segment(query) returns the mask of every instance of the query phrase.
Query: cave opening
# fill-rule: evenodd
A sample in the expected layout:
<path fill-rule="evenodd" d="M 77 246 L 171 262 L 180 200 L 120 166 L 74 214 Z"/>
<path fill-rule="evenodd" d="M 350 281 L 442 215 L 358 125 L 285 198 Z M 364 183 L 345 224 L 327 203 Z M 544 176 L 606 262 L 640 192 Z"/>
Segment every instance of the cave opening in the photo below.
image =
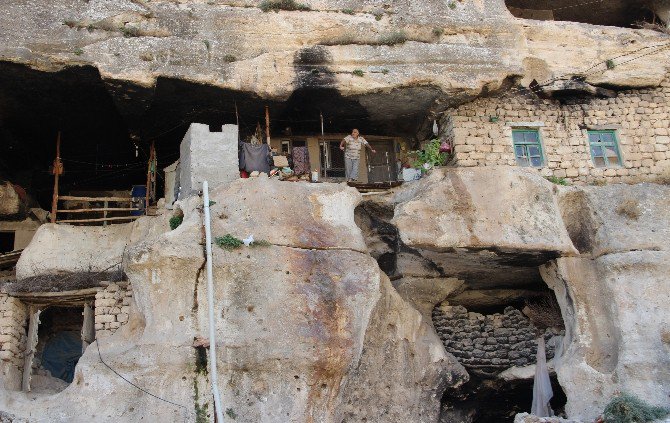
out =
<path fill-rule="evenodd" d="M 99 71 L 91 66 L 71 66 L 55 72 L 41 71 L 22 65 L 0 61 L 0 180 L 8 180 L 26 190 L 33 206 L 50 210 L 54 181 L 52 171 L 58 134 L 61 138 L 61 158 L 64 169 L 59 181 L 60 195 L 86 195 L 103 192 L 101 196 L 130 191 L 132 186 L 145 184 L 151 142 L 155 142 L 158 165 L 157 199 L 163 195 L 163 169 L 178 160 L 180 144 L 191 122 L 208 124 L 211 131 L 220 131 L 222 125 L 239 123 L 240 139 L 247 140 L 259 129 L 265 134 L 265 108 L 269 110 L 272 139 L 287 136 L 320 136 L 322 131 L 337 138 L 357 127 L 365 135 L 388 135 L 412 137 L 422 123 L 426 110 L 419 107 L 414 115 L 395 120 L 393 114 L 370 116 L 364 98 L 345 97 L 334 88 L 321 86 L 304 86 L 298 89 L 286 100 L 267 100 L 254 93 L 220 88 L 176 78 L 159 77 L 152 88 L 102 78 Z M 393 96 L 389 94 L 388 104 L 394 104 Z M 379 102 L 376 97 L 367 103 Z"/>
<path fill-rule="evenodd" d="M 518 18 L 537 20 L 551 20 L 577 22 L 598 25 L 625 27 L 638 27 L 642 22 L 654 23 L 658 21 L 655 10 L 654 1 L 638 0 L 631 1 L 627 0 L 595 1 L 585 2 L 577 0 L 506 0 L 505 3 L 509 11 Z"/>

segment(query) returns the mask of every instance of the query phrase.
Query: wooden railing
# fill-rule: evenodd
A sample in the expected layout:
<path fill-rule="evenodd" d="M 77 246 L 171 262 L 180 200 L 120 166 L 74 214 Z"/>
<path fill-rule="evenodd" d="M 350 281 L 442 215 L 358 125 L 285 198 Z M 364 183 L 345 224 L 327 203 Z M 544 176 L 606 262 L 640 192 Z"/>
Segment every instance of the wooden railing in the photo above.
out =
<path fill-rule="evenodd" d="M 132 203 L 133 199 L 128 197 L 91 197 L 69 196 L 57 196 L 54 201 L 57 206 L 58 201 L 74 201 L 103 203 L 103 207 L 95 207 L 72 209 L 57 209 L 52 212 L 52 222 L 57 223 L 95 223 L 102 222 L 104 226 L 110 221 L 134 220 L 142 216 L 140 215 L 130 215 L 131 212 L 142 210 L 142 209 L 132 207 L 110 207 L 108 203 Z M 96 218 L 91 218 L 87 217 L 83 218 L 58 220 L 56 216 L 60 213 L 102 213 L 102 217 Z M 117 213 L 120 212 L 128 212 L 129 216 L 107 216 L 111 212 Z"/>

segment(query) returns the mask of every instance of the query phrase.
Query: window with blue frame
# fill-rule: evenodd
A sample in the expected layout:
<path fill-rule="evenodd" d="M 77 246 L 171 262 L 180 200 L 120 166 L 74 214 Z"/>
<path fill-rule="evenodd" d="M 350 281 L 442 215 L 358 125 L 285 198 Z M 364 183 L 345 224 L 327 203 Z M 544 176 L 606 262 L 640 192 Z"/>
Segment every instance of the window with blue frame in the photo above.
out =
<path fill-rule="evenodd" d="M 539 130 L 514 129 L 512 133 L 515 155 L 517 164 L 520 166 L 542 167 L 544 164 L 541 142 L 540 141 Z"/>
<path fill-rule="evenodd" d="M 588 131 L 589 145 L 592 159 L 596 167 L 606 167 L 621 166 L 621 158 L 615 131 L 613 130 L 608 130 L 606 131 Z"/>

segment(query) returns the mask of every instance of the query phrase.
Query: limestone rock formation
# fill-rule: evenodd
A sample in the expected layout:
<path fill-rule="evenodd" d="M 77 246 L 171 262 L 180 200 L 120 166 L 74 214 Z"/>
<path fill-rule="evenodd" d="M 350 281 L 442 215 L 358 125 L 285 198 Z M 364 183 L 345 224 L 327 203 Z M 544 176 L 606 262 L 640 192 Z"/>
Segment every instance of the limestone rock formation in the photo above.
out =
<path fill-rule="evenodd" d="M 573 418 L 589 420 L 597 416 L 614 393 L 618 391 L 630 392 L 651 403 L 666 406 L 670 394 L 669 351 L 670 316 L 666 306 L 670 298 L 667 286 L 669 266 L 667 227 L 669 188 L 664 186 L 642 184 L 633 186 L 619 185 L 600 188 L 590 187 L 578 193 L 568 189 L 561 201 L 564 215 L 572 214 L 570 221 L 580 228 L 571 231 L 574 239 L 581 240 L 582 257 L 560 258 L 541 269 L 544 280 L 556 293 L 566 325 L 564 352 L 554 363 L 558 377 L 568 396 L 566 411 Z"/>
<path fill-rule="evenodd" d="M 632 87 L 658 85 L 664 76 L 667 48 L 650 55 L 648 50 L 665 42 L 665 37 L 657 32 L 563 22 L 533 21 L 513 18 L 502 0 L 446 3 L 442 0 L 373 2 L 310 0 L 310 10 L 263 13 L 257 1 L 135 1 L 127 0 L 75 2 L 63 0 L 29 5 L 19 0 L 6 1 L 0 21 L 0 62 L 22 64 L 38 70 L 57 71 L 68 67 L 91 66 L 96 67 L 122 114 L 134 124 L 141 122 L 155 95 L 171 92 L 172 81 L 183 80 L 223 89 L 252 100 L 259 98 L 283 101 L 299 90 L 318 88 L 336 90 L 375 122 L 424 115 L 427 109 L 439 110 L 500 87 L 510 78 L 522 77 L 526 86 L 533 80 L 567 79 L 585 72 L 586 82 L 597 85 Z M 605 61 L 623 54 L 627 58 L 613 68 L 605 66 Z M 365 77 L 353 74 L 358 69 Z"/>
<path fill-rule="evenodd" d="M 466 285 L 493 288 L 502 288 L 522 284 L 533 278 L 537 271 L 533 267 L 559 256 L 568 256 L 576 253 L 561 218 L 552 185 L 538 175 L 519 168 L 497 167 L 480 168 L 452 168 L 436 169 L 427 177 L 400 190 L 393 200 L 397 205 L 392 222 L 398 229 L 400 239 L 404 247 L 427 260 L 444 275 L 466 279 Z"/>
<path fill-rule="evenodd" d="M 445 351 L 428 321 L 394 291 L 389 281 L 369 255 L 352 215 L 360 196 L 355 190 L 331 184 L 292 184 L 264 179 L 241 180 L 212 192 L 212 234 L 245 237 L 252 232 L 257 240 L 266 240 L 270 245 L 227 250 L 214 246 L 214 269 L 220 380 L 223 404 L 236 421 L 315 421 L 436 421 L 443 389 L 460 385 L 469 377 L 461 365 Z M 0 397 L 0 407 L 18 415 L 60 421 L 193 421 L 213 412 L 207 370 L 192 342 L 207 333 L 207 308 L 200 198 L 192 197 L 177 204 L 184 214 L 184 222 L 175 230 L 166 233 L 167 216 L 139 219 L 138 223 L 105 228 L 106 233 L 116 232 L 116 238 L 133 240 L 139 229 L 148 227 L 142 238 L 126 246 L 124 269 L 133 288 L 133 301 L 128 324 L 88 348 L 79 362 L 74 382 L 58 395 L 30 400 L 21 393 L 4 391 Z M 60 259 L 73 261 L 84 251 L 92 251 L 100 234 L 89 229 L 46 226 L 41 231 L 57 235 L 65 230 L 78 241 Z M 165 403 L 140 391 L 111 372 L 107 364 L 127 379 L 171 403 Z M 81 270 L 76 266 L 52 264 L 47 269 Z M 33 246 L 35 257 L 39 257 L 41 235 Z M 109 254 L 124 254 L 122 248 L 114 248 Z M 281 212 L 290 207 L 293 213 Z"/>

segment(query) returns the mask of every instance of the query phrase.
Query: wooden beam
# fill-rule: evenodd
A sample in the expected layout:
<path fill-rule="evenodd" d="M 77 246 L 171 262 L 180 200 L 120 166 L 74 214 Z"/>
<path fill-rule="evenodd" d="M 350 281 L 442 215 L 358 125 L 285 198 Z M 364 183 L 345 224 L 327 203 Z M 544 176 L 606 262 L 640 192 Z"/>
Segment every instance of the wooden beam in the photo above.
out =
<path fill-rule="evenodd" d="M 52 201 L 51 223 L 55 223 L 57 214 L 57 208 L 59 193 L 59 176 L 62 171 L 62 165 L 60 157 L 61 132 L 59 131 L 57 136 L 56 147 L 56 157 L 53 164 L 54 182 L 54 187 Z"/>
<path fill-rule="evenodd" d="M 99 222 L 110 221 L 129 220 L 133 220 L 143 216 L 137 215 L 139 216 L 112 217 L 103 218 L 85 219 L 77 219 L 61 220 L 57 223 L 78 223 Z"/>
<path fill-rule="evenodd" d="M 75 290 L 56 292 L 12 292 L 8 293 L 10 296 L 18 298 L 22 300 L 39 299 L 49 299 L 51 298 L 60 299 L 68 297 L 94 297 L 95 295 L 102 287 L 95 287 L 93 288 L 87 288 Z"/>
<path fill-rule="evenodd" d="M 31 306 L 29 311 L 30 313 L 30 317 L 26 345 L 26 351 L 24 361 L 22 384 L 22 390 L 29 393 L 31 389 L 30 385 L 32 376 L 32 366 L 36 348 L 38 341 L 38 333 L 39 317 L 41 313 L 40 309 L 34 306 Z"/>
<path fill-rule="evenodd" d="M 65 201 L 90 201 L 88 202 L 98 201 L 105 202 L 103 201 L 116 202 L 132 202 L 132 197 L 90 197 L 68 196 L 59 196 L 58 199 Z"/>
<path fill-rule="evenodd" d="M 95 212 L 124 211 L 134 211 L 141 210 L 138 208 L 92 208 L 88 209 L 62 209 L 58 210 L 58 213 L 78 213 Z"/>
<path fill-rule="evenodd" d="M 270 133 L 270 122 L 269 107 L 265 105 L 265 112 L 266 128 L 266 132 L 267 144 L 269 145 L 271 144 Z"/>

